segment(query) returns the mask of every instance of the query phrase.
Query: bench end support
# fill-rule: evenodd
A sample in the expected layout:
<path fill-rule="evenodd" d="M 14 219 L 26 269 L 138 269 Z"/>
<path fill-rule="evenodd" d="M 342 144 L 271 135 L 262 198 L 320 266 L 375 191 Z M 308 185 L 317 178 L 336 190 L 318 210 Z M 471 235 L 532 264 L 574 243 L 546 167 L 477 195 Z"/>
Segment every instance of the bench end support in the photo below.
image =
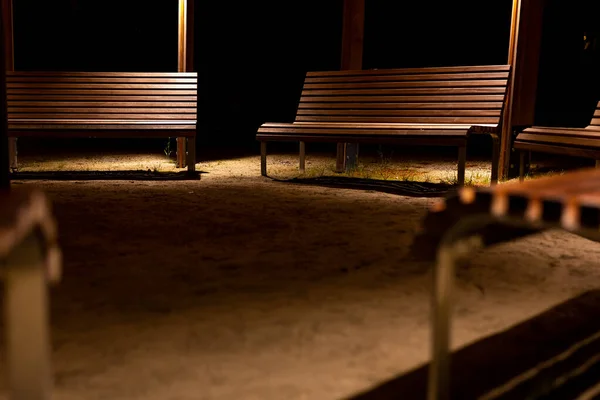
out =
<path fill-rule="evenodd" d="M 260 142 L 261 154 L 261 175 L 263 176 L 267 176 L 267 143 L 263 141 Z"/>

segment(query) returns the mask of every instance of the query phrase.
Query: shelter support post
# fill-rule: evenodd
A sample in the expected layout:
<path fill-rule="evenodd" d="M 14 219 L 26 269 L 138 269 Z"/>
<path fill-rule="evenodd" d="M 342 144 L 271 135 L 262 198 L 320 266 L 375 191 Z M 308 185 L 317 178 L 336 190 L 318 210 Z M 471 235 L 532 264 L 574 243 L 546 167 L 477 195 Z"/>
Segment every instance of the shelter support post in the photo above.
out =
<path fill-rule="evenodd" d="M 193 56 L 194 40 L 194 0 L 179 0 L 178 27 L 178 72 L 186 72 L 193 71 L 194 67 Z M 192 141 L 188 141 L 185 137 L 177 137 L 177 168 L 184 168 L 187 162 L 189 168 L 189 163 L 192 159 L 186 150 L 186 143 L 188 146 L 192 145 Z M 195 148 L 193 152 L 195 156 Z M 195 157 L 193 161 L 195 164 Z"/>
<path fill-rule="evenodd" d="M 341 66 L 341 70 L 358 70 L 362 69 L 364 33 L 365 5 L 365 0 L 344 0 L 343 11 Z M 337 147 L 336 171 L 340 172 L 350 170 L 357 167 L 359 147 L 357 143 L 340 143 Z"/>

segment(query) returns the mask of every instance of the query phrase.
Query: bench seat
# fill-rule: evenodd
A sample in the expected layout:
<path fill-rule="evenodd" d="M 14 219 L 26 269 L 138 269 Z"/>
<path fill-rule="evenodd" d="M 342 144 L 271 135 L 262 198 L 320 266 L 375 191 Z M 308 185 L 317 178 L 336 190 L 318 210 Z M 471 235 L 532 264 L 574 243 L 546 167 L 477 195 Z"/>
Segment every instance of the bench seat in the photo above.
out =
<path fill-rule="evenodd" d="M 458 183 L 464 185 L 467 140 L 470 134 L 486 134 L 491 136 L 493 141 L 492 158 L 492 181 L 497 181 L 498 141 L 506 88 L 510 73 L 510 65 L 483 66 L 316 72 L 307 73 L 294 123 L 268 122 L 261 125 L 255 137 L 261 143 L 261 174 L 266 176 L 266 141 L 300 141 L 300 170 L 304 171 L 305 159 L 305 142 L 360 143 L 379 143 L 422 146 L 427 145 L 456 146 L 459 150 Z"/>
<path fill-rule="evenodd" d="M 518 133 L 514 141 L 513 146 L 515 149 L 520 151 L 520 179 L 524 180 L 525 162 L 525 156 L 527 152 L 538 152 L 556 154 L 561 154 L 578 157 L 582 157 L 595 159 L 598 166 L 600 158 L 600 102 L 599 102 L 589 125 L 583 128 L 563 127 L 551 127 L 535 126 L 527 128 Z"/>

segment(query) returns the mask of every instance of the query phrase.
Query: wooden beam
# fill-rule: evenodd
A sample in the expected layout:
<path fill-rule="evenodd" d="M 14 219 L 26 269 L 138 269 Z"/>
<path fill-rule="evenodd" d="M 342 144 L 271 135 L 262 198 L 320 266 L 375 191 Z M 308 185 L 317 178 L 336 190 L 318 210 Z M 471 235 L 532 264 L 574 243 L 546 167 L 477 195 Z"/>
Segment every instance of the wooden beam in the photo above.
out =
<path fill-rule="evenodd" d="M 12 2 L 9 0 L 2 0 L 2 5 L 0 8 L 0 22 L 2 25 L 0 43 L 0 56 L 3 58 L 0 61 L 0 190 L 8 190 L 10 187 L 10 179 L 9 170 L 10 166 L 9 159 L 9 144 L 7 130 L 8 132 L 7 109 L 6 84 L 6 71 L 8 62 L 7 57 L 7 48 L 6 35 L 7 25 L 13 25 L 8 22 L 10 18 L 7 14 L 6 4 Z M 11 41 L 11 55 L 12 53 L 12 39 Z"/>
<path fill-rule="evenodd" d="M 341 54 L 341 70 L 362 69 L 364 34 L 365 4 L 365 0 L 344 0 Z M 358 144 L 354 143 L 347 143 L 343 144 L 338 144 L 337 155 L 336 170 L 340 172 L 351 169 L 356 167 L 358 156 Z"/>
<path fill-rule="evenodd" d="M 14 71 L 14 50 L 13 27 L 13 13 L 12 0 L 1 0 L 2 16 L 2 25 L 4 49 L 4 62 L 6 71 Z M 15 170 L 17 167 L 17 138 L 8 138 L 8 153 L 10 168 Z"/>
<path fill-rule="evenodd" d="M 499 166 L 500 179 L 504 180 L 509 177 L 509 171 L 516 175 L 518 162 L 516 162 L 517 155 L 513 154 L 512 147 L 513 132 L 517 127 L 533 125 L 534 121 L 542 34 L 543 11 L 545 4 L 545 0 L 513 0 L 513 7 L 508 58 L 508 63 L 512 65 L 512 78 L 507 94 L 505 117 L 503 121 Z"/>
<path fill-rule="evenodd" d="M 194 0 L 179 0 L 178 25 L 178 72 L 194 71 L 193 53 L 194 39 Z M 186 166 L 186 138 L 177 138 L 177 167 L 182 168 Z"/>

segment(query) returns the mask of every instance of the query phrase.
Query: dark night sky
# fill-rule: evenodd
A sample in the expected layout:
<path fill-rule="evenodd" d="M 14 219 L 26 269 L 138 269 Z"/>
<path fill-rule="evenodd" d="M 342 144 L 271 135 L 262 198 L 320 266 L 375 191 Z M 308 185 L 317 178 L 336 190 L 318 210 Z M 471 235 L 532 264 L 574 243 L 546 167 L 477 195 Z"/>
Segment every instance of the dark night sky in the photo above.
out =
<path fill-rule="evenodd" d="M 343 0 L 251 1 L 208 1 L 196 0 L 196 66 L 199 73 L 199 120 L 202 126 L 218 134 L 235 131 L 243 140 L 252 140 L 257 126 L 267 120 L 293 120 L 305 71 L 339 69 Z M 142 71 L 175 71 L 177 66 L 177 0 L 155 2 L 143 0 L 14 0 L 15 58 L 16 69 L 25 70 Z M 506 63 L 512 0 L 414 1 L 366 0 L 364 68 L 381 68 Z M 580 55 L 582 26 L 593 24 L 582 17 L 589 14 L 581 4 L 594 4 L 592 0 L 565 1 L 550 0 L 554 5 L 550 8 L 545 35 L 553 40 L 549 46 L 546 39 L 544 60 L 559 67 L 546 70 L 542 80 L 567 88 L 581 83 L 561 78 L 561 71 L 576 71 L 581 60 L 572 60 Z M 557 21 L 560 15 L 570 15 L 570 22 Z M 571 55 L 570 61 L 564 61 L 564 54 Z"/>

